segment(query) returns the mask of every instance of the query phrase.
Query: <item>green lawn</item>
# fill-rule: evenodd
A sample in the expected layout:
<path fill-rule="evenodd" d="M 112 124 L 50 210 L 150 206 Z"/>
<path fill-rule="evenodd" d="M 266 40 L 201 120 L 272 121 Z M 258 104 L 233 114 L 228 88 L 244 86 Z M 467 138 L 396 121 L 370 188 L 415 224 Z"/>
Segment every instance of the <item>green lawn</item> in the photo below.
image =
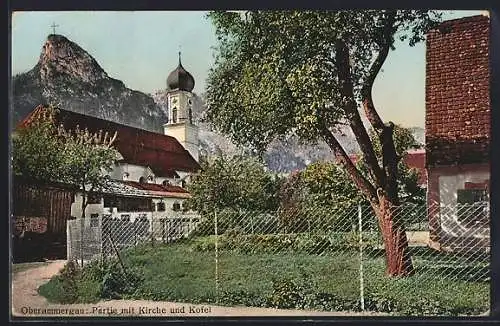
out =
<path fill-rule="evenodd" d="M 359 310 L 359 254 L 357 250 L 327 253 L 320 255 L 294 252 L 268 253 L 247 253 L 230 250 L 218 250 L 216 274 L 215 251 L 211 249 L 200 250 L 190 242 L 176 244 L 137 247 L 122 253 L 123 262 L 128 270 L 144 278 L 137 288 L 121 297 L 131 298 L 199 303 L 216 303 L 224 305 L 269 306 L 289 308 L 300 308 L 309 307 L 322 310 Z M 382 255 L 365 256 L 363 260 L 365 305 L 367 310 L 422 315 L 438 315 L 478 314 L 488 310 L 490 286 L 487 278 L 481 278 L 477 273 L 485 271 L 473 266 L 466 270 L 459 266 L 457 257 L 431 256 L 425 249 L 413 254 L 416 271 L 414 276 L 399 279 L 389 278 L 384 275 L 384 260 Z M 293 306 L 293 301 L 301 302 L 300 306 Z M 50 285 L 44 292 L 50 292 Z M 95 282 L 88 287 L 95 287 Z"/>
<path fill-rule="evenodd" d="M 271 253 L 249 254 L 225 250 L 218 251 L 217 284 L 214 259 L 215 251 L 196 252 L 188 243 L 156 247 L 143 247 L 127 252 L 124 258 L 126 264 L 140 268 L 145 278 L 143 285 L 153 299 L 174 300 L 200 302 L 214 302 L 216 284 L 219 296 L 232 292 L 237 293 L 243 292 L 262 297 L 271 295 L 273 290 L 273 282 L 284 280 L 296 280 L 300 283 L 309 283 L 315 292 L 329 293 L 347 300 L 359 300 L 360 283 L 359 272 L 359 255 L 358 251 L 332 253 L 321 255 L 314 255 L 302 253 Z M 471 275 L 467 275 L 467 270 L 459 266 L 457 257 L 431 255 L 425 250 L 415 252 L 413 256 L 416 272 L 414 276 L 399 279 L 389 278 L 384 275 L 384 260 L 382 256 L 364 257 L 363 262 L 364 292 L 367 297 L 366 301 L 390 299 L 394 303 L 405 307 L 429 305 L 428 309 L 439 309 L 459 313 L 486 311 L 489 307 L 489 299 L 490 287 L 488 279 L 480 276 L 479 269 L 469 268 Z M 477 281 L 468 280 L 468 276 Z"/>

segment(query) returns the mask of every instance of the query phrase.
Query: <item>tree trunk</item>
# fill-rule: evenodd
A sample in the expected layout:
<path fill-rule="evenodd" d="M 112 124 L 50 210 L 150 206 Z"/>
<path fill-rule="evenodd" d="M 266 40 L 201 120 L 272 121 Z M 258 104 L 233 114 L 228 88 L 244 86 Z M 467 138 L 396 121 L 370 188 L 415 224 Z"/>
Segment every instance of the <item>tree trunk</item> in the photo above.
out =
<path fill-rule="evenodd" d="M 85 217 L 85 211 L 87 203 L 86 202 L 86 194 L 84 190 L 82 193 L 82 204 L 81 206 L 82 212 L 80 224 L 80 254 L 81 266 L 83 269 L 84 265 L 84 252 L 83 254 L 84 248 L 84 237 Z M 82 189 L 85 190 L 85 188 Z"/>
<path fill-rule="evenodd" d="M 384 244 L 385 249 L 386 267 L 386 275 L 391 276 L 405 276 L 412 275 L 414 271 L 411 256 L 409 252 L 408 243 L 405 227 L 401 220 L 403 217 L 400 213 L 397 206 L 393 204 L 391 199 L 385 196 L 379 196 L 379 206 L 375 208 Z"/>
<path fill-rule="evenodd" d="M 85 212 L 87 204 L 86 196 L 87 198 L 85 191 L 83 191 L 82 194 L 82 203 L 81 207 L 82 213 L 81 218 L 84 219 L 85 217 Z"/>

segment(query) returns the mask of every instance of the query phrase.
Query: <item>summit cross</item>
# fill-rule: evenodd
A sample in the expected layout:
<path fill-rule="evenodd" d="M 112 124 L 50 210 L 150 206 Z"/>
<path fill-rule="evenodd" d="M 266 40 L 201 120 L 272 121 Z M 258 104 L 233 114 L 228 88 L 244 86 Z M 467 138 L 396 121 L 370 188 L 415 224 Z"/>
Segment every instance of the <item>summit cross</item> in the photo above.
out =
<path fill-rule="evenodd" d="M 56 34 L 55 28 L 60 26 L 58 25 L 56 25 L 53 21 L 53 24 L 49 27 L 52 27 L 53 31 L 53 34 Z"/>

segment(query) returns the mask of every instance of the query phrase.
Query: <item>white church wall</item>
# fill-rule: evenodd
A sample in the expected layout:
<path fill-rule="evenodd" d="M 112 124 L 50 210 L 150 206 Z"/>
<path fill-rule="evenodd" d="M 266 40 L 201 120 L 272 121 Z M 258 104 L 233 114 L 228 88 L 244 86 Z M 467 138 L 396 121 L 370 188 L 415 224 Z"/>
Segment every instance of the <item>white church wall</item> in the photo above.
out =
<path fill-rule="evenodd" d="M 132 181 L 139 182 L 141 177 L 147 178 L 147 176 L 151 173 L 148 167 L 136 165 L 128 163 L 122 163 L 116 167 L 110 175 L 113 179 L 120 180 L 125 180 L 123 177 L 124 173 L 128 173 L 127 181 Z"/>
<path fill-rule="evenodd" d="M 133 181 L 138 182 L 141 177 L 147 178 L 148 175 L 153 174 L 151 170 L 147 167 L 126 163 L 120 163 L 119 165 L 115 166 L 109 174 L 112 179 L 119 180 L 124 180 L 123 176 L 126 171 L 128 174 L 127 181 Z M 154 176 L 154 181 L 150 183 L 162 184 L 165 181 L 169 181 L 170 184 L 175 185 L 180 185 L 180 179 L 189 174 L 185 172 L 177 171 L 179 178 L 170 178 L 162 176 Z"/>
<path fill-rule="evenodd" d="M 164 181 L 168 181 L 170 185 L 178 185 L 180 180 L 180 178 L 172 178 L 160 177 L 156 177 L 156 183 L 159 184 L 163 184 Z"/>

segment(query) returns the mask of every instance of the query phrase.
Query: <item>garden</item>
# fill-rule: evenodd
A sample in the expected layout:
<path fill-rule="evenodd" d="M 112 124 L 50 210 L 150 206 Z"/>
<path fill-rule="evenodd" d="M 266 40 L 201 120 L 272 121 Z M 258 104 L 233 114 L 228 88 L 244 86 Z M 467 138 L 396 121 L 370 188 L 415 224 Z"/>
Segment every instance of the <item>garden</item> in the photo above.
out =
<path fill-rule="evenodd" d="M 475 315 L 483 313 L 489 309 L 489 283 L 488 266 L 477 261 L 487 261 L 487 257 L 476 257 L 474 264 L 464 264 L 464 259 L 457 254 L 437 253 L 426 247 L 411 248 L 416 272 L 410 277 L 393 278 L 384 275 L 384 251 L 371 247 L 360 261 L 359 250 L 343 241 L 323 238 L 325 244 L 318 250 L 319 238 L 311 239 L 311 235 L 257 235 L 253 236 L 228 234 L 216 237 L 209 236 L 187 239 L 171 244 L 141 245 L 122 252 L 119 259 L 110 259 L 92 262 L 81 270 L 71 262 L 57 275 L 39 289 L 39 293 L 52 302 L 65 303 L 87 303 L 110 299 L 138 299 L 187 303 L 199 303 L 232 306 L 266 307 L 328 311 L 369 311 L 389 313 L 397 315 Z M 360 265 L 362 261 L 364 294 L 360 297 Z"/>

